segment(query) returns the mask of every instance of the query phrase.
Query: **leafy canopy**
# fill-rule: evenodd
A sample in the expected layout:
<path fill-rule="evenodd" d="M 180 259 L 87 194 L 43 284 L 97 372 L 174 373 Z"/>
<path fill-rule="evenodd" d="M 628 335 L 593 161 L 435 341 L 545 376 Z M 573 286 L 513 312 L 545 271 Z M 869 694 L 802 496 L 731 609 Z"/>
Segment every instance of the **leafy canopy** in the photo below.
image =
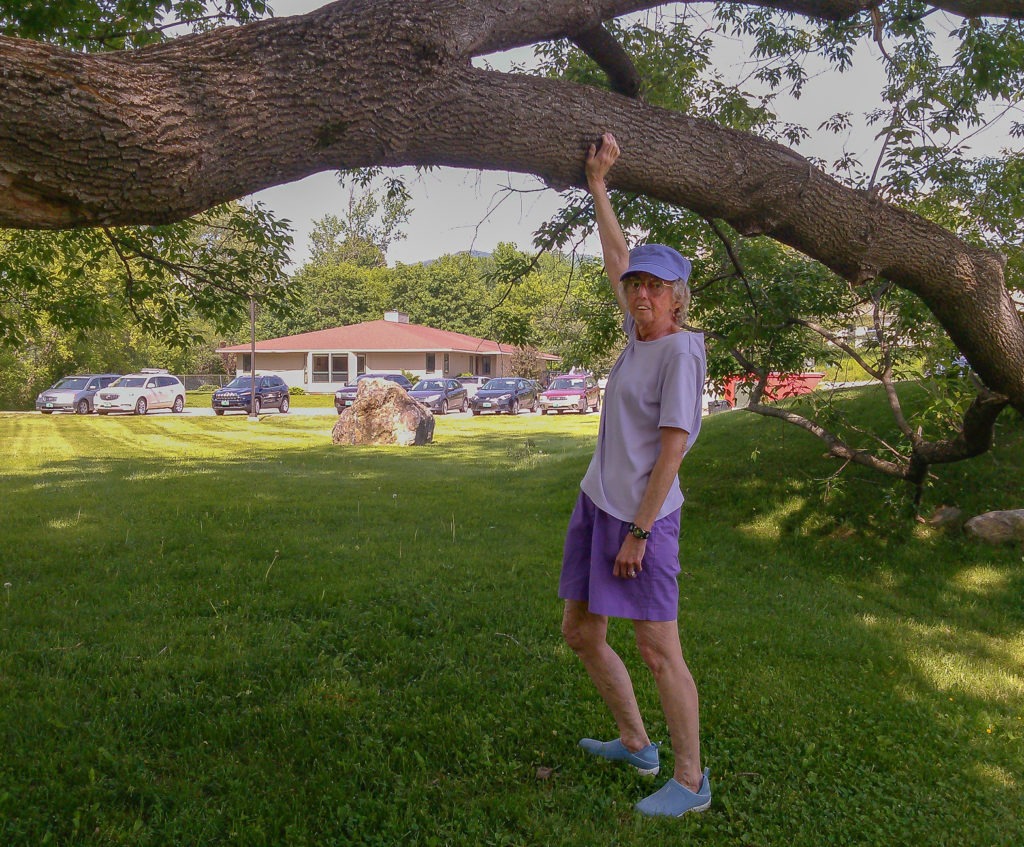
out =
<path fill-rule="evenodd" d="M 41 338 L 47 330 L 85 332 L 87 328 L 117 327 L 124 313 L 131 314 L 143 329 L 169 343 L 183 347 L 195 340 L 195 319 L 202 315 L 221 331 L 234 325 L 253 295 L 271 309 L 282 309 L 287 302 L 287 281 L 284 272 L 292 239 L 288 222 L 276 219 L 264 206 L 232 203 L 212 209 L 192 219 L 165 226 L 129 227 L 56 232 L 0 230 L 0 347 L 16 347 Z M 245 23 L 267 15 L 269 8 L 263 0 L 115 0 L 0 0 L 0 33 L 91 52 L 139 47 L 185 32 L 198 31 L 229 23 Z"/>

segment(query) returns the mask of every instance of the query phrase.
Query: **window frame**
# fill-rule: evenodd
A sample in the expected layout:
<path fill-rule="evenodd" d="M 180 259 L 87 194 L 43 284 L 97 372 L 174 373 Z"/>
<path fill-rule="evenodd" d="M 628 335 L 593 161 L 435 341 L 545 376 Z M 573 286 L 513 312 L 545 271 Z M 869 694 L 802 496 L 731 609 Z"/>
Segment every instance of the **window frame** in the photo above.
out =
<path fill-rule="evenodd" d="M 327 383 L 331 382 L 330 364 L 331 354 L 324 353 L 322 354 L 311 354 L 311 383 Z M 321 359 L 321 364 L 326 364 L 326 369 L 317 369 L 317 359 Z"/>

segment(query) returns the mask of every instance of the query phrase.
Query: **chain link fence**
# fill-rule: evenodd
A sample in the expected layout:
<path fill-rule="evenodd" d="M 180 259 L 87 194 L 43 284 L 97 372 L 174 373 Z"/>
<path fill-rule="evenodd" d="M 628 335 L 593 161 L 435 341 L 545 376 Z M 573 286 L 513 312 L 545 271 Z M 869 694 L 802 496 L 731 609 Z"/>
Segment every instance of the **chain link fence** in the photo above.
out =
<path fill-rule="evenodd" d="M 235 377 L 225 374 L 190 374 L 180 376 L 185 386 L 186 391 L 194 391 L 203 386 L 209 386 L 222 387 L 231 381 Z"/>

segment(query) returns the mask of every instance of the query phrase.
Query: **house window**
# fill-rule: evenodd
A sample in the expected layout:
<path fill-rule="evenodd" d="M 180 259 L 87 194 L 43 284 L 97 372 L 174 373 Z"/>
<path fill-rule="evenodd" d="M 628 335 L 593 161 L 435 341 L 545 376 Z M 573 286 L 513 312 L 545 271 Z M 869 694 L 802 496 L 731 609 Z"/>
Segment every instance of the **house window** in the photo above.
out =
<path fill-rule="evenodd" d="M 481 375 L 489 376 L 491 373 L 491 360 L 485 357 L 481 357 L 481 366 L 480 371 Z"/>
<path fill-rule="evenodd" d="M 366 359 L 365 355 L 359 354 L 357 357 L 357 376 L 360 376 L 366 373 Z"/>
<path fill-rule="evenodd" d="M 331 381 L 346 383 L 348 382 L 348 354 L 331 354 Z"/>
<path fill-rule="evenodd" d="M 330 357 L 327 355 L 315 355 L 312 357 L 313 367 L 313 375 L 312 380 L 314 383 L 330 381 Z"/>
<path fill-rule="evenodd" d="M 436 371 L 436 354 L 432 353 L 427 353 L 425 357 L 425 369 L 428 373 Z"/>
<path fill-rule="evenodd" d="M 443 356 L 443 373 L 447 375 L 450 371 L 450 357 L 448 353 L 444 353 Z"/>
<path fill-rule="evenodd" d="M 243 353 L 241 356 L 241 363 L 240 370 L 244 372 L 251 372 L 252 368 L 251 361 L 251 353 Z"/>

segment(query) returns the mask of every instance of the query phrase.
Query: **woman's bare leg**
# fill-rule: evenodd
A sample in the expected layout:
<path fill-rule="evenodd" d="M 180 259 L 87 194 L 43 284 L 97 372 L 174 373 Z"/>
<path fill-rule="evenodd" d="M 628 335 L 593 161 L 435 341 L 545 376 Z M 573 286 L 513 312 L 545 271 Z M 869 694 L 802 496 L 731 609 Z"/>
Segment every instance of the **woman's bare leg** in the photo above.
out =
<path fill-rule="evenodd" d="M 562 626 L 564 639 L 581 660 L 590 677 L 616 722 L 623 745 L 631 751 L 636 752 L 648 746 L 650 742 L 639 711 L 630 676 L 622 660 L 606 641 L 608 617 L 590 613 L 587 604 L 581 601 L 566 600 Z"/>
<path fill-rule="evenodd" d="M 637 643 L 642 656 L 655 678 L 670 735 L 674 759 L 674 779 L 696 793 L 702 784 L 699 736 L 699 704 L 696 685 L 683 658 L 677 621 L 634 621 Z"/>

